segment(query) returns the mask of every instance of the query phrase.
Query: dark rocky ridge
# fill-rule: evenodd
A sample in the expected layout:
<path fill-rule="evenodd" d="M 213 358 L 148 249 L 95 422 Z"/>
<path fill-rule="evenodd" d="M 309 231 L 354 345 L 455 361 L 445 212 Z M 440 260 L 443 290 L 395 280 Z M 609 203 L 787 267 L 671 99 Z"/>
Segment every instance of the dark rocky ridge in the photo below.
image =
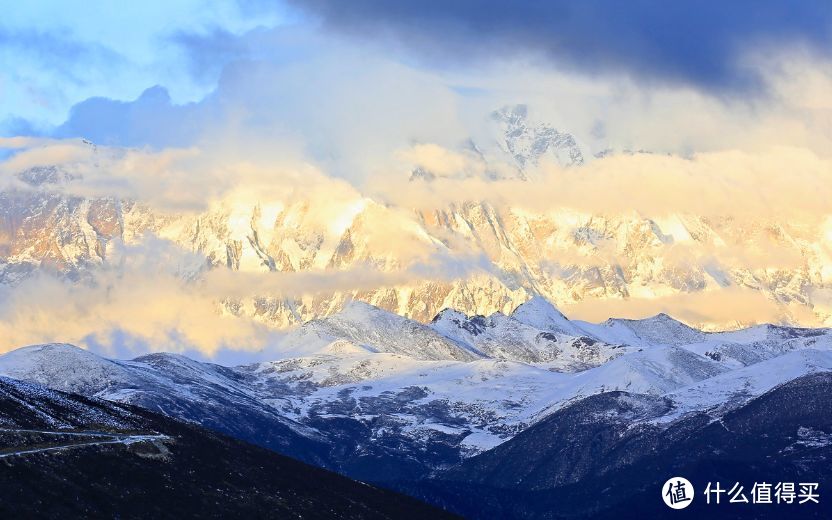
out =
<path fill-rule="evenodd" d="M 698 495 L 690 507 L 674 513 L 674 517 L 743 518 L 830 518 L 832 503 L 827 497 L 832 480 L 832 374 L 827 372 L 804 376 L 782 385 L 715 420 L 703 412 L 662 427 L 648 422 L 651 417 L 659 416 L 668 404 L 664 399 L 617 392 L 595 395 L 561 410 L 498 447 L 466 461 L 422 483 L 399 483 L 399 488 L 471 518 L 661 518 L 669 512 L 659 496 L 662 484 L 670 477 L 683 476 L 693 483 Z M 708 482 L 745 483 L 747 494 L 754 482 L 819 482 L 820 504 L 787 505 L 739 504 L 706 505 L 702 493 Z"/>
<path fill-rule="evenodd" d="M 0 377 L 0 414 L 2 453 L 72 444 L 65 440 L 67 432 L 93 431 L 96 439 L 118 435 L 166 435 L 166 439 L 66 447 L 62 450 L 6 456 L 0 459 L 0 516 L 4 518 L 262 518 L 443 518 L 452 516 L 405 496 L 357 482 L 231 438 L 133 406 L 116 404 L 50 390 Z"/>

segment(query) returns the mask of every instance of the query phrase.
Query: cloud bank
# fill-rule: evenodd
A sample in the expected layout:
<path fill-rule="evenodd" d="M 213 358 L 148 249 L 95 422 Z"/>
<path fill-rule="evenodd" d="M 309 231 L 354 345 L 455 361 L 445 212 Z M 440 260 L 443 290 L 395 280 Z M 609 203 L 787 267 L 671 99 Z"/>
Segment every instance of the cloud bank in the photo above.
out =
<path fill-rule="evenodd" d="M 476 175 L 451 175 L 481 171 L 482 166 L 476 158 L 440 148 L 419 145 L 400 154 L 413 164 L 430 168 L 439 160 L 444 166 L 439 177 L 428 183 L 415 182 L 402 189 L 401 177 L 380 176 L 373 181 L 379 198 L 404 207 L 437 208 L 459 202 L 461 196 L 472 201 L 488 201 L 498 206 L 516 207 L 538 212 L 564 208 L 591 214 L 617 214 L 633 212 L 648 218 L 657 218 L 677 213 L 741 218 L 746 219 L 763 216 L 772 220 L 795 218 L 817 223 L 825 218 L 830 210 L 828 201 L 832 195 L 832 159 L 817 156 L 806 149 L 782 147 L 756 153 L 729 151 L 697 154 L 690 158 L 651 154 L 618 155 L 596 160 L 579 169 L 562 168 L 552 164 L 542 165 L 532 182 L 518 179 L 492 180 Z"/>
<path fill-rule="evenodd" d="M 281 333 L 250 314 L 234 314 L 223 302 L 249 300 L 253 295 L 283 299 L 297 299 L 335 292 L 351 293 L 427 281 L 448 281 L 466 277 L 489 268 L 486 259 L 438 255 L 412 263 L 398 271 L 381 271 L 371 265 L 359 265 L 346 270 L 312 270 L 300 272 L 238 272 L 223 268 L 208 270 L 204 255 L 183 249 L 175 243 L 149 235 L 130 245 L 115 243 L 104 265 L 90 272 L 90 278 L 79 284 L 43 271 L 14 286 L 0 285 L 0 352 L 30 344 L 45 342 L 68 342 L 136 356 L 149 350 L 180 352 L 191 349 L 209 357 L 222 350 L 253 353 L 277 348 Z"/>

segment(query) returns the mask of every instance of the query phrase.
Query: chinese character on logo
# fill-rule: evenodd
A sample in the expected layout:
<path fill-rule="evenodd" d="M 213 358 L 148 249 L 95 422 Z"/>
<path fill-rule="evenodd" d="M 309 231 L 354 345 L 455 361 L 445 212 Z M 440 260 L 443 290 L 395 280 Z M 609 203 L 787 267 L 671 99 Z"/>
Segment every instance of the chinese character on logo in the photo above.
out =
<path fill-rule="evenodd" d="M 713 494 L 715 497 L 715 503 L 718 504 L 720 503 L 720 497 L 722 493 L 725 493 L 725 489 L 722 489 L 719 482 L 717 482 L 715 487 L 712 488 L 711 482 L 708 483 L 704 492 L 706 499 L 706 503 L 709 504 L 711 503 L 711 495 Z"/>
<path fill-rule="evenodd" d="M 666 505 L 674 509 L 681 509 L 686 507 L 692 502 L 694 493 L 693 486 L 688 480 L 681 477 L 674 477 L 665 482 L 662 488 L 662 497 Z"/>
<path fill-rule="evenodd" d="M 730 503 L 748 503 L 748 499 L 742 492 L 744 487 L 737 482 L 728 493 L 731 494 Z"/>
<path fill-rule="evenodd" d="M 775 496 L 777 499 L 777 504 L 781 503 L 792 504 L 796 496 L 795 491 L 795 484 L 792 482 L 780 482 L 775 487 Z"/>
<path fill-rule="evenodd" d="M 818 483 L 799 483 L 800 489 L 798 494 L 799 504 L 810 502 L 819 503 L 819 494 L 817 493 L 818 487 Z"/>
<path fill-rule="evenodd" d="M 752 489 L 752 499 L 753 503 L 758 504 L 772 504 L 771 491 L 772 485 L 764 482 L 760 483 L 755 483 Z"/>

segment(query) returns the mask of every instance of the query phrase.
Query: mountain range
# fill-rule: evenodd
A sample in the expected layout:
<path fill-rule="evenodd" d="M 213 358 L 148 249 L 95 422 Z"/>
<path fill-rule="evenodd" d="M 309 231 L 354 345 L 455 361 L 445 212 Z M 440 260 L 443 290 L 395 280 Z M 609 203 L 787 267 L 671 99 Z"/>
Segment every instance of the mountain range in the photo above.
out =
<path fill-rule="evenodd" d="M 13 287 L 39 273 L 53 273 L 73 284 L 95 284 L 95 274 L 103 268 L 118 269 L 123 255 L 139 257 L 136 262 L 159 262 L 185 280 L 197 280 L 208 270 L 226 269 L 249 273 L 354 273 L 368 269 L 392 275 L 388 281 L 371 287 L 313 290 L 299 294 L 254 286 L 243 294 L 215 297 L 223 315 L 245 317 L 281 330 L 339 312 L 350 301 L 359 300 L 424 323 L 447 307 L 470 315 L 508 312 L 535 295 L 563 306 L 589 302 L 696 296 L 722 290 L 758 294 L 775 308 L 779 324 L 832 324 L 821 296 L 829 289 L 824 230 L 783 222 L 677 213 L 658 218 L 611 212 L 590 213 L 566 209 L 545 212 L 466 198 L 429 207 L 401 207 L 340 186 L 323 195 L 311 189 L 301 197 L 233 196 L 218 199 L 199 211 L 178 211 L 156 207 L 146 201 L 106 197 L 81 197 L 63 189 L 79 179 L 55 166 L 41 165 L 17 173 L 24 189 L 0 191 L 0 284 Z M 521 104 L 494 111 L 490 139 L 469 145 L 469 154 L 482 163 L 488 179 L 489 165 L 501 161 L 511 163 L 509 175 L 523 182 L 533 165 L 547 162 L 565 167 L 564 175 L 582 175 L 578 165 L 595 159 L 570 134 L 535 120 Z M 702 312 L 687 317 L 687 322 L 705 330 L 739 328 L 753 324 L 748 317 L 719 318 Z M 393 277 L 429 259 L 441 259 L 437 274 Z M 147 244 L 149 236 L 169 242 L 185 260 L 167 257 Z M 411 186 L 430 186 L 436 176 L 420 165 L 419 175 L 411 175 Z M 737 251 L 776 251 L 758 262 Z"/>
<path fill-rule="evenodd" d="M 0 193 L 0 335 L 23 330 L 69 343 L 28 344 L 38 340 L 0 339 L 0 454 L 6 469 L 0 509 L 5 515 L 175 517 L 190 511 L 217 517 L 267 511 L 298 517 L 394 518 L 457 515 L 472 518 L 647 518 L 665 513 L 657 490 L 673 475 L 687 476 L 699 491 L 711 479 L 815 482 L 828 487 L 832 422 L 832 317 L 824 298 L 830 288 L 826 231 L 787 221 L 676 213 L 654 218 L 631 212 L 532 209 L 499 202 L 502 189 L 535 181 L 548 167 L 567 177 L 586 173 L 580 166 L 607 159 L 519 105 L 493 111 L 486 138 L 471 139 L 452 151 L 473 167 L 449 173 L 418 162 L 401 180 L 404 192 L 424 190 L 439 201 L 423 207 L 376 198 L 338 179 L 313 179 L 287 196 L 230 192 L 197 209 L 162 208 L 151 201 L 76 193 L 72 188 L 84 179 L 57 166 L 33 165 L 14 173 L 19 184 Z M 683 322 L 663 312 L 641 319 L 610 318 L 599 323 L 567 318 L 559 307 L 689 300 Z M 703 508 L 701 497 L 687 512 L 729 519 L 736 516 L 829 518 L 826 501 L 792 509 Z M 738 305 L 719 320 L 708 304 L 708 294 L 753 294 L 776 310 L 772 323 L 758 323 Z M 437 192 L 449 177 L 497 186 L 489 200 Z M 254 356 L 230 366 L 206 361 L 215 349 L 231 346 Z M 253 353 L 262 343 L 214 330 L 237 324 L 269 339 L 263 351 Z M 178 329 L 192 306 L 208 312 L 190 323 L 204 343 Z M 136 345 L 149 354 L 120 360 L 100 353 L 128 351 Z M 91 324 L 62 329 L 62 310 Z M 141 289 L 172 284 L 171 293 Z M 94 157 L 108 152 L 86 141 Z M 154 325 L 161 330 L 145 337 L 140 330 Z M 171 325 L 163 313 L 184 317 Z M 123 317 L 142 326 L 124 329 Z"/>
<path fill-rule="evenodd" d="M 487 519 L 499 506 L 504 516 L 543 518 L 611 514 L 623 504 L 648 513 L 659 498 L 657 486 L 678 469 L 701 480 L 712 474 L 726 478 L 777 477 L 812 478 L 827 483 L 832 410 L 832 330 L 761 325 L 731 332 L 702 332 L 663 314 L 640 320 L 611 319 L 598 324 L 570 320 L 539 296 L 508 313 L 474 317 L 448 308 L 427 325 L 357 301 L 340 312 L 302 324 L 281 340 L 273 361 L 230 367 L 196 361 L 180 355 L 155 353 L 127 361 L 108 359 L 67 344 L 28 346 L 0 356 L 0 375 L 124 406 L 136 406 L 218 432 L 365 482 L 404 492 L 464 516 Z M 610 479 L 626 487 L 595 501 L 588 494 Z M 655 502 L 644 498 L 644 510 L 635 497 L 655 493 Z M 800 509 L 821 518 L 826 509 Z M 651 467 L 649 474 L 633 476 L 639 467 Z"/>

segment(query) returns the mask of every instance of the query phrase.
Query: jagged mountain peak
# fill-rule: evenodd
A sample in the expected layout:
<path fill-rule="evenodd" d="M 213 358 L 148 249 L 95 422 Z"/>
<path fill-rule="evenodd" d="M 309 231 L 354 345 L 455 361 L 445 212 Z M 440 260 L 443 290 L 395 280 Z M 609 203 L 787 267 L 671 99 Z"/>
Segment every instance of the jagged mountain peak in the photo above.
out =
<path fill-rule="evenodd" d="M 562 166 L 577 166 L 585 163 L 584 154 L 574 136 L 568 133 L 560 131 L 548 123 L 538 123 L 529 118 L 529 107 L 523 104 L 505 106 L 491 113 L 491 118 L 498 124 L 501 134 L 498 139 L 498 144 L 513 157 L 518 167 L 522 170 L 530 166 L 537 166 L 543 158 L 547 157 L 554 162 Z"/>
<path fill-rule="evenodd" d="M 359 300 L 351 300 L 345 304 L 341 311 L 321 319 L 312 321 L 322 324 L 337 325 L 341 327 L 357 328 L 362 327 L 390 330 L 397 328 L 404 328 L 427 329 L 425 325 L 395 313 Z"/>
<path fill-rule="evenodd" d="M 545 363 L 551 370 L 563 372 L 580 371 L 602 363 L 625 352 L 589 337 L 572 324 L 548 303 L 534 302 L 528 308 L 528 312 L 520 312 L 520 318 L 528 317 L 531 324 L 498 311 L 488 316 L 477 315 L 468 316 L 461 312 L 447 309 L 436 316 L 430 326 L 441 334 L 470 349 L 494 359 L 530 363 Z M 539 305 L 544 312 L 531 313 L 534 305 Z"/>
<path fill-rule="evenodd" d="M 441 320 L 451 319 L 455 319 L 467 318 L 467 315 L 460 311 L 456 309 L 446 307 L 439 311 L 434 317 L 431 321 L 431 324 Z"/>
<path fill-rule="evenodd" d="M 29 380 L 43 385 L 52 386 L 64 391 L 85 393 L 92 390 L 99 391 L 112 382 L 117 381 L 135 381 L 132 375 L 121 363 L 107 359 L 87 350 L 66 343 L 52 343 L 21 348 L 0 356 L 0 372 L 10 377 Z"/>
<path fill-rule="evenodd" d="M 587 334 L 574 324 L 550 302 L 540 295 L 535 295 L 531 299 L 515 308 L 511 313 L 511 317 L 521 322 L 544 331 L 578 336 Z"/>
<path fill-rule="evenodd" d="M 538 294 L 531 296 L 530 299 L 516 307 L 513 313 L 517 313 L 518 311 L 525 310 L 541 311 L 549 313 L 553 312 L 564 318 L 566 317 L 548 300 L 544 297 Z"/>
<path fill-rule="evenodd" d="M 476 336 L 483 333 L 487 327 L 494 327 L 494 321 L 487 317 L 480 315 L 469 316 L 464 313 L 454 309 L 446 308 L 434 317 L 431 323 L 432 328 L 447 336 L 453 337 L 458 340 L 460 339 L 449 331 L 458 328 L 463 329 L 469 334 Z"/>
<path fill-rule="evenodd" d="M 638 345 L 656 345 L 660 344 L 681 345 L 702 342 L 706 337 L 706 333 L 692 327 L 664 313 L 660 313 L 648 318 L 638 319 L 610 318 L 600 325 L 592 328 L 593 335 L 602 339 L 614 337 L 617 342 Z"/>
<path fill-rule="evenodd" d="M 674 322 L 690 328 L 690 327 L 666 313 L 661 312 L 654 315 L 644 319 L 643 321 L 664 322 Z"/>
<path fill-rule="evenodd" d="M 609 325 L 622 324 L 629 327 L 634 328 L 644 327 L 649 325 L 660 326 L 682 329 L 697 330 L 692 327 L 664 312 L 661 312 L 654 315 L 643 318 L 609 318 L 604 323 Z"/>
<path fill-rule="evenodd" d="M 660 325 L 677 329 L 692 330 L 698 330 L 664 312 L 661 312 L 654 315 L 643 318 L 610 318 L 604 323 L 621 323 L 636 328 L 640 326 L 651 325 Z"/>
<path fill-rule="evenodd" d="M 449 360 L 470 361 L 483 356 L 465 348 L 440 334 L 428 326 L 418 322 L 360 301 L 353 301 L 346 304 L 342 310 L 325 318 L 310 321 L 291 333 L 281 344 L 281 352 L 287 355 L 311 355 L 324 352 L 335 340 L 345 340 L 370 351 L 393 353 L 424 360 Z"/>

